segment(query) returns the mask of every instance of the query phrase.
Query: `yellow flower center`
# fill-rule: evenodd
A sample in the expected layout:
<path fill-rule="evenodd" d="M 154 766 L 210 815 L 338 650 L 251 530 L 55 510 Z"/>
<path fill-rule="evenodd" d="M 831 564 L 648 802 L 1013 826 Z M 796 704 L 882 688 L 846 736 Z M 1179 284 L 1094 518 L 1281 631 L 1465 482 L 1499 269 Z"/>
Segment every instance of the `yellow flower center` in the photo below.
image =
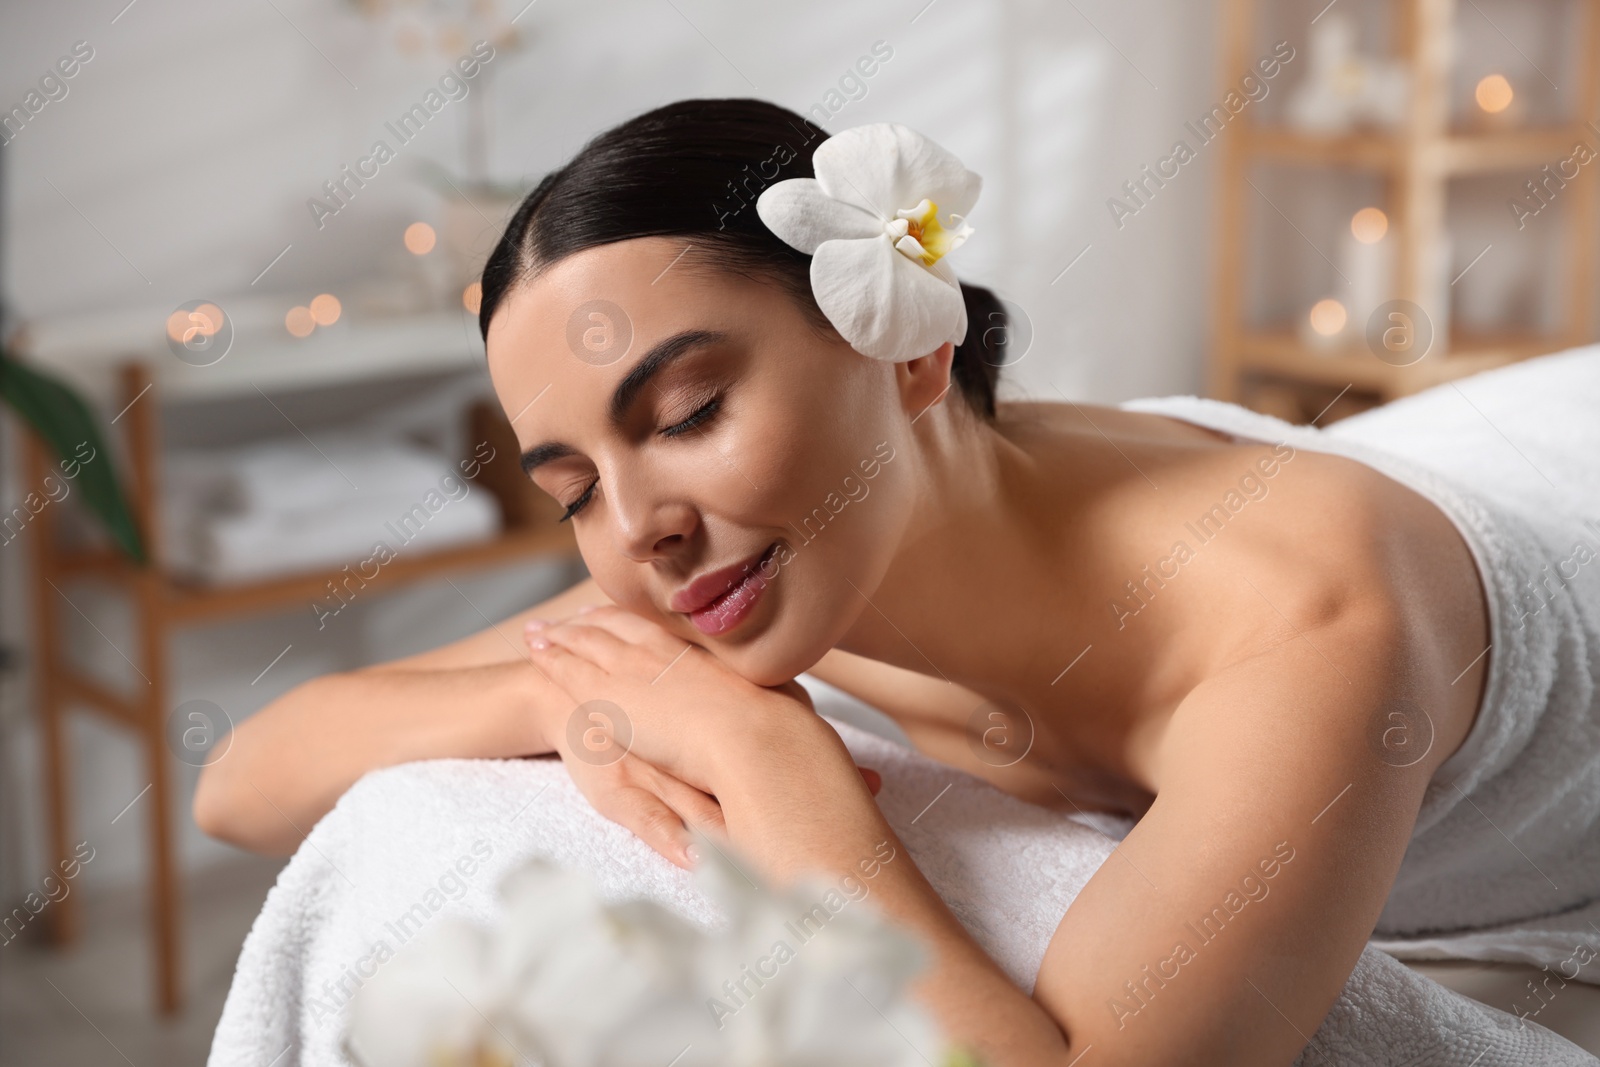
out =
<path fill-rule="evenodd" d="M 963 223 L 955 230 L 948 229 L 938 220 L 938 204 L 924 197 L 914 208 L 897 210 L 895 219 L 886 225 L 886 231 L 894 241 L 897 250 L 925 266 L 930 266 L 963 242 L 972 229 Z"/>

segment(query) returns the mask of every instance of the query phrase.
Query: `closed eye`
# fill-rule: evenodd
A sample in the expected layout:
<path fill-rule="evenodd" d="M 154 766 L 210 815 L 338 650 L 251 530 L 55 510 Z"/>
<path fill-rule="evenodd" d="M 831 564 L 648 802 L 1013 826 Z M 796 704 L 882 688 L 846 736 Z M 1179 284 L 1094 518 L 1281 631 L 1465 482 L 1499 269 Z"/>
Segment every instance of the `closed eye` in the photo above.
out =
<path fill-rule="evenodd" d="M 716 397 L 701 406 L 680 422 L 664 428 L 659 431 L 662 436 L 673 437 L 689 432 L 709 420 L 720 409 L 721 397 Z M 579 513 L 590 502 L 598 481 L 590 483 L 581 495 L 568 507 L 558 521 L 565 522 Z"/>
<path fill-rule="evenodd" d="M 572 504 L 567 507 L 558 522 L 566 522 L 578 513 L 589 502 L 598 483 L 597 480 L 590 483 L 581 495 Z"/>
<path fill-rule="evenodd" d="M 677 436 L 697 427 L 712 417 L 720 407 L 721 397 L 715 397 L 697 409 L 682 421 L 659 431 L 663 436 L 671 437 Z"/>

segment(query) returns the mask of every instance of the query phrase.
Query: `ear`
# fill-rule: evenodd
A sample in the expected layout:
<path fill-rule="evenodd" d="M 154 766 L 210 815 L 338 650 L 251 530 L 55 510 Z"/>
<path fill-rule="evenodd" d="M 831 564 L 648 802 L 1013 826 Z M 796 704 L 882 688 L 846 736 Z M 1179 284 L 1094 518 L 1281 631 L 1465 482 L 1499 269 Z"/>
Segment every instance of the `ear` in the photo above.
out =
<path fill-rule="evenodd" d="M 905 410 L 915 418 L 932 406 L 943 401 L 952 385 L 951 373 L 953 365 L 954 345 L 947 341 L 928 355 L 896 364 L 896 377 Z"/>

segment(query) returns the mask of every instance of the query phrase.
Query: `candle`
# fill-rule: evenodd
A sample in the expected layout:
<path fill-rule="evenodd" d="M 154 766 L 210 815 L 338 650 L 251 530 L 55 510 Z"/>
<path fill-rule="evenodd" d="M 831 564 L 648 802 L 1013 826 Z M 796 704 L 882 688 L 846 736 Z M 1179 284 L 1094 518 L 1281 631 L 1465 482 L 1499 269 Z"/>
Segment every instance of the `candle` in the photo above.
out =
<path fill-rule="evenodd" d="M 1340 271 L 1349 285 L 1348 311 L 1355 330 L 1364 330 L 1369 316 L 1391 295 L 1393 266 L 1392 241 L 1387 237 L 1388 217 L 1377 207 L 1365 207 L 1352 216 L 1350 227 L 1342 237 L 1339 250 Z"/>

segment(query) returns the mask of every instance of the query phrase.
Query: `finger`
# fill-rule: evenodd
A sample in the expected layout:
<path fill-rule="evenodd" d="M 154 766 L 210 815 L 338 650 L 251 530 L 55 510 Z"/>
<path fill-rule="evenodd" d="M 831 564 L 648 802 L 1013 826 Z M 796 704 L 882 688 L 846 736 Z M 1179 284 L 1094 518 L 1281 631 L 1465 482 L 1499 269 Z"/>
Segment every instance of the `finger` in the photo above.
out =
<path fill-rule="evenodd" d="M 530 661 L 552 682 L 572 696 L 585 693 L 592 694 L 607 681 L 606 672 L 597 664 L 576 654 L 562 645 L 554 643 L 535 634 L 528 643 Z"/>
<path fill-rule="evenodd" d="M 654 672 L 657 657 L 648 651 L 631 644 L 602 628 L 572 620 L 559 623 L 546 627 L 533 636 L 532 642 L 543 640 L 562 647 L 612 674 Z"/>
<path fill-rule="evenodd" d="M 663 801 L 677 813 L 686 825 L 717 835 L 725 836 L 726 828 L 722 808 L 716 798 L 666 772 L 653 768 L 652 785 Z"/>
<path fill-rule="evenodd" d="M 876 796 L 882 788 L 882 777 L 876 770 L 864 767 L 857 767 L 872 795 Z"/>
<path fill-rule="evenodd" d="M 632 644 L 640 646 L 669 659 L 679 654 L 688 643 L 672 633 L 657 622 L 616 606 L 604 605 L 581 610 L 574 620 L 601 628 Z"/>
<path fill-rule="evenodd" d="M 676 865 L 691 870 L 692 863 L 687 854 L 689 835 L 682 818 L 658 796 L 647 789 L 636 786 L 624 786 L 613 793 L 602 813 L 631 831 L 655 851 Z"/>

